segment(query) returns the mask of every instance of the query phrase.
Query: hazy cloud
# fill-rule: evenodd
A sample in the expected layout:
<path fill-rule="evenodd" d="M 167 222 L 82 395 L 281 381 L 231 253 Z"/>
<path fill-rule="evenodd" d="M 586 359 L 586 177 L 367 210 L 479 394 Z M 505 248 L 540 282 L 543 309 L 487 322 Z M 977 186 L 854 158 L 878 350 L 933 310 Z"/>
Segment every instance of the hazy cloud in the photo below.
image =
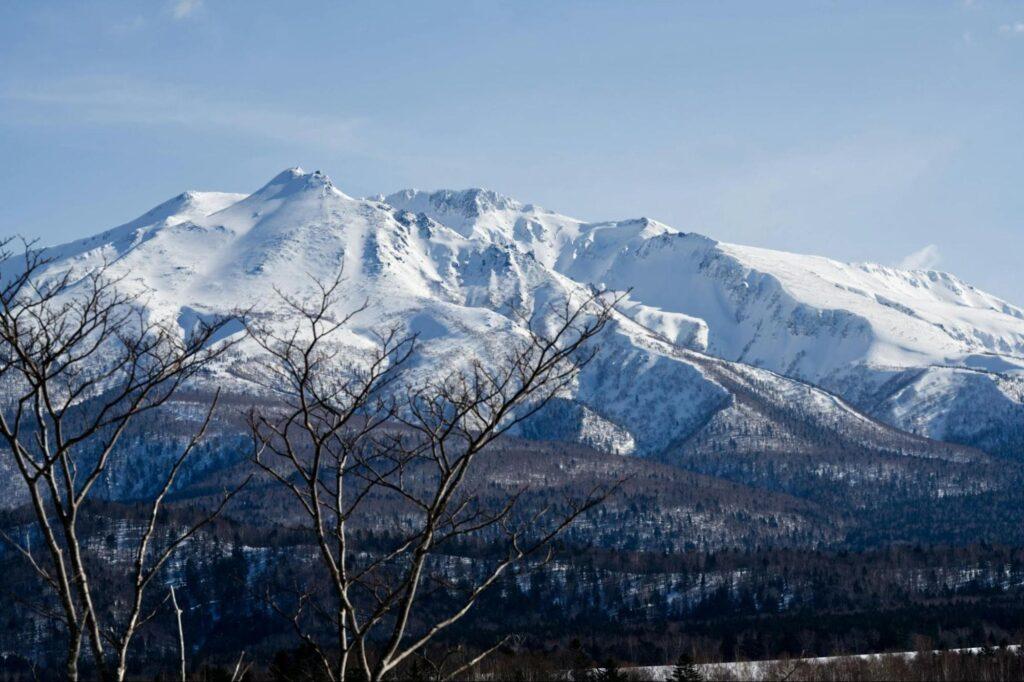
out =
<path fill-rule="evenodd" d="M 936 268 L 942 262 L 942 257 L 938 247 L 934 244 L 928 244 L 922 248 L 907 255 L 899 262 L 898 267 L 909 270 L 931 270 Z"/>
<path fill-rule="evenodd" d="M 140 15 L 133 16 L 124 18 L 113 23 L 109 26 L 108 31 L 112 34 L 118 36 L 123 36 L 138 32 L 144 28 L 147 24 L 146 19 Z"/>
<path fill-rule="evenodd" d="M 189 17 L 202 6 L 204 0 L 176 0 L 172 8 L 172 13 L 175 19 L 181 20 Z"/>
<path fill-rule="evenodd" d="M 838 212 L 848 214 L 851 207 L 883 205 L 943 164 L 956 147 L 955 141 L 943 139 L 911 139 L 889 135 L 860 135 L 783 151 L 748 161 L 742 173 L 733 168 L 698 179 L 679 193 L 679 203 L 691 206 L 689 221 L 699 229 L 703 225 L 724 226 L 735 231 L 732 238 L 753 241 L 760 245 L 774 245 L 780 248 L 824 250 L 824 246 L 817 240 L 824 226 L 834 223 Z M 888 258 L 899 258 L 893 252 Z"/>
<path fill-rule="evenodd" d="M 1012 23 L 1001 25 L 999 29 L 1000 33 L 1013 36 L 1024 36 L 1024 20 Z"/>
<path fill-rule="evenodd" d="M 348 149 L 355 138 L 354 133 L 360 122 L 357 118 L 321 115 L 251 104 L 246 101 L 213 96 L 197 89 L 174 85 L 154 85 L 127 79 L 105 78 L 83 78 L 50 83 L 36 83 L 25 87 L 14 86 L 0 92 L 0 101 L 11 105 L 5 121 L 29 125 L 107 125 L 172 126 L 203 132 L 219 132 L 276 140 L 290 144 L 302 144 L 328 149 Z"/>

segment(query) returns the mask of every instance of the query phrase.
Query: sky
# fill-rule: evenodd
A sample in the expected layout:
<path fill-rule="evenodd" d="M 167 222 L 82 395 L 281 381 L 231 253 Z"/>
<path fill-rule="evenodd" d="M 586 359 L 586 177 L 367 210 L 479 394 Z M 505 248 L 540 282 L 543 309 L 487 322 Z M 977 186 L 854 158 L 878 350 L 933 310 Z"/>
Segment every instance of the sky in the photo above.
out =
<path fill-rule="evenodd" d="M 0 0 L 0 235 L 21 234 L 54 245 L 124 223 L 185 189 L 251 192 L 288 166 L 323 170 L 349 195 L 364 196 L 403 189 L 484 187 L 573 216 L 595 221 L 644 216 L 725 241 L 860 261 L 946 270 L 1021 305 L 1024 298 L 1024 1 L 777 2 L 402 1 L 296 3 L 214 0 L 47 2 Z"/>

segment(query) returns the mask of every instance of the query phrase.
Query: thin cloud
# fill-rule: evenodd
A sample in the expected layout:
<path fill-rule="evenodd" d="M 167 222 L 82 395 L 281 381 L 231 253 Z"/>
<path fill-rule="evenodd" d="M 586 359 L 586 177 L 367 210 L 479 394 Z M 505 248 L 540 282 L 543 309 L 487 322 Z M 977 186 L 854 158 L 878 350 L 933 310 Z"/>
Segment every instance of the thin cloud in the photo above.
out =
<path fill-rule="evenodd" d="M 108 30 L 112 35 L 119 36 L 129 35 L 140 31 L 146 27 L 147 23 L 146 19 L 140 15 L 136 15 L 115 22 L 109 26 Z"/>
<path fill-rule="evenodd" d="M 938 247 L 934 244 L 928 244 L 922 248 L 907 255 L 898 264 L 899 268 L 907 270 L 932 270 L 938 267 L 942 261 L 942 257 Z"/>
<path fill-rule="evenodd" d="M 1012 23 L 1001 25 L 999 29 L 1001 34 L 1013 36 L 1024 36 L 1024 20 Z"/>
<path fill-rule="evenodd" d="M 193 88 L 171 85 L 157 85 L 122 79 L 102 78 L 86 78 L 52 83 L 36 83 L 31 86 L 10 88 L 0 93 L 0 100 L 16 105 L 23 116 L 16 118 L 8 115 L 5 121 L 31 125 L 92 125 L 103 126 L 136 125 L 150 127 L 175 127 L 202 132 L 218 132 L 337 150 L 350 149 L 361 121 L 355 117 L 326 116 L 249 104 L 245 102 L 214 97 Z"/>
<path fill-rule="evenodd" d="M 955 141 L 943 139 L 907 139 L 885 135 L 860 135 L 804 147 L 749 161 L 743 173 L 732 171 L 703 178 L 682 193 L 683 201 L 703 208 L 696 209 L 692 219 L 697 224 L 727 225 L 742 231 L 754 231 L 759 239 L 766 239 L 785 248 L 797 248 L 834 218 L 837 208 L 883 202 L 940 167 L 956 147 Z"/>
<path fill-rule="evenodd" d="M 182 20 L 190 17 L 203 5 L 203 0 L 177 0 L 172 7 L 172 15 L 177 20 Z"/>

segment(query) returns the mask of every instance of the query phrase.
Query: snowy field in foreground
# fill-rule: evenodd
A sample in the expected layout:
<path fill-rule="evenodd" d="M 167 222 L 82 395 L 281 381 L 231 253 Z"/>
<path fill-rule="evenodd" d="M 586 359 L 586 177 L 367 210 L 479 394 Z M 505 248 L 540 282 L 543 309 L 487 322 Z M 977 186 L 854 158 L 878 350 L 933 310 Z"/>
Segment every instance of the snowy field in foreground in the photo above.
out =
<path fill-rule="evenodd" d="M 918 652 L 889 653 L 807 658 L 701 664 L 696 666 L 706 679 L 715 680 L 719 674 L 724 673 L 733 678 L 752 680 L 764 680 L 767 674 L 781 670 L 791 670 L 798 667 L 819 665 L 841 661 L 861 660 L 866 661 L 879 661 L 894 657 L 911 659 L 917 656 Z M 651 666 L 631 668 L 629 670 L 645 673 L 646 680 L 669 680 L 674 666 L 668 666 Z M 977 654 L 983 651 L 981 647 L 946 650 L 950 653 L 970 653 Z M 1018 651 L 1022 645 L 1012 645 L 1004 649 L 1010 651 Z M 931 653 L 944 653 L 939 650 Z"/>

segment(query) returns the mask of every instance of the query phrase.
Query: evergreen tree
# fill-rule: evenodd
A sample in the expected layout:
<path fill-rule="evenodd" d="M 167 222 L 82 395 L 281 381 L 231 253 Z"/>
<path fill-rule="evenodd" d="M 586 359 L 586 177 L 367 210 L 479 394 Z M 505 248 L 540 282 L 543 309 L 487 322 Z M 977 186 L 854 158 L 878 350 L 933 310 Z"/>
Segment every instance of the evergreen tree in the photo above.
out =
<path fill-rule="evenodd" d="M 579 639 L 573 639 L 569 646 L 571 654 L 571 663 L 572 667 L 571 678 L 572 682 L 586 682 L 592 677 L 591 672 L 592 665 L 590 657 L 586 653 Z"/>
<path fill-rule="evenodd" d="M 617 663 L 614 659 L 609 658 L 596 672 L 591 678 L 596 682 L 626 682 L 626 675 L 621 671 Z"/>
<path fill-rule="evenodd" d="M 669 678 L 670 682 L 698 682 L 704 679 L 702 674 L 692 660 L 691 657 L 684 653 L 679 656 L 675 665 Z"/>
<path fill-rule="evenodd" d="M 432 682 L 436 677 L 429 668 L 425 661 L 419 659 L 415 659 L 409 668 L 404 679 L 410 682 Z"/>

